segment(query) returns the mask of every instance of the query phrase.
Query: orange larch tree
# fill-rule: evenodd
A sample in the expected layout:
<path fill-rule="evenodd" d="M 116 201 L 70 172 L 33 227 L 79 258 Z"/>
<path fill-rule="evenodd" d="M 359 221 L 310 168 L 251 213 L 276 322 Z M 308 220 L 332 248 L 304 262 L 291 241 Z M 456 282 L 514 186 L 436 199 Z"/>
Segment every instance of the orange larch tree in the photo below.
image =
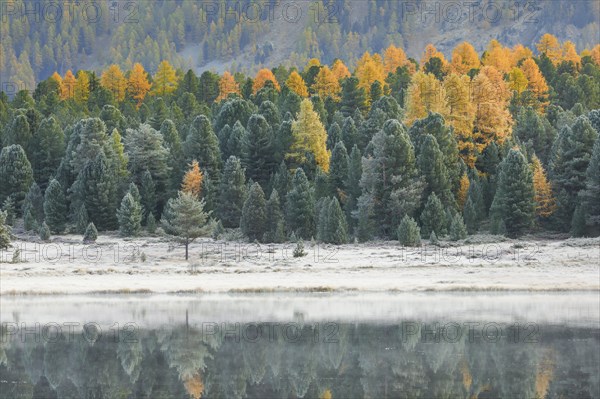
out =
<path fill-rule="evenodd" d="M 182 191 L 193 195 L 199 198 L 201 192 L 201 188 L 203 179 L 203 175 L 196 160 L 194 160 L 189 166 L 188 170 L 184 175 L 181 189 Z"/>
<path fill-rule="evenodd" d="M 338 80 L 342 80 L 343 79 L 351 76 L 351 74 L 346 65 L 340 59 L 336 59 L 333 64 L 331 69 L 334 75 Z"/>
<path fill-rule="evenodd" d="M 286 86 L 300 97 L 304 98 L 308 97 L 308 90 L 305 83 L 303 79 L 297 71 L 292 71 L 288 78 L 286 82 Z"/>
<path fill-rule="evenodd" d="M 219 81 L 219 95 L 215 101 L 220 101 L 226 99 L 231 94 L 236 94 L 240 95 L 240 88 L 238 82 L 236 82 L 233 76 L 229 71 L 225 71 Z"/>
<path fill-rule="evenodd" d="M 473 167 L 476 160 L 475 149 L 473 137 L 473 128 L 475 116 L 475 108 L 472 101 L 471 94 L 471 79 L 466 75 L 459 75 L 454 73 L 447 76 L 443 83 L 447 108 L 447 114 L 445 118 L 454 129 L 461 157 L 469 167 Z"/>
<path fill-rule="evenodd" d="M 255 78 L 253 85 L 253 94 L 255 94 L 264 87 L 267 81 L 271 81 L 277 91 L 280 91 L 280 87 L 278 82 L 271 70 L 265 68 L 260 70 L 259 70 Z"/>
<path fill-rule="evenodd" d="M 538 217 L 546 218 L 553 214 L 557 208 L 556 201 L 552 193 L 552 189 L 540 160 L 534 155 L 532 160 L 533 180 L 535 194 L 534 199 L 536 203 L 536 213 Z"/>
<path fill-rule="evenodd" d="M 129 75 L 127 90 L 131 96 L 137 103 L 138 109 L 149 91 L 152 85 L 148 79 L 148 74 L 140 63 L 135 63 Z"/>
<path fill-rule="evenodd" d="M 550 34 L 544 34 L 539 41 L 536 46 L 540 54 L 545 54 L 554 64 L 558 64 L 562 58 L 562 50 L 558 40 L 556 37 Z"/>
<path fill-rule="evenodd" d="M 61 99 L 65 100 L 73 97 L 75 91 L 76 79 L 74 75 L 70 69 L 66 73 L 64 78 L 62 82 L 61 93 Z"/>
<path fill-rule="evenodd" d="M 480 64 L 479 56 L 472 45 L 467 42 L 463 42 L 456 46 L 452 54 L 452 61 L 451 63 L 453 70 L 460 74 L 464 74 L 468 73 L 471 69 L 475 69 L 479 68 Z"/>
<path fill-rule="evenodd" d="M 405 53 L 402 48 L 395 47 L 394 45 L 390 45 L 384 52 L 384 71 L 386 75 L 390 73 L 394 73 L 399 67 L 403 67 L 408 61 L 407 57 Z"/>
<path fill-rule="evenodd" d="M 527 88 L 532 92 L 537 99 L 539 103 L 537 107 L 538 111 L 542 112 L 548 104 L 548 95 L 549 89 L 546 81 L 537 64 L 531 57 L 522 62 L 521 68 L 528 82 Z"/>
<path fill-rule="evenodd" d="M 443 54 L 444 53 L 439 52 L 433 44 L 428 44 L 425 49 L 422 57 L 420 62 L 422 66 L 426 64 L 430 59 L 435 57 L 439 58 L 444 66 L 448 63 L 447 62 Z"/>
<path fill-rule="evenodd" d="M 313 92 L 317 94 L 324 100 L 328 96 L 337 101 L 340 99 L 339 94 L 341 91 L 341 87 L 339 81 L 328 67 L 324 65 L 320 70 L 316 77 L 314 82 L 311 88 Z"/>
<path fill-rule="evenodd" d="M 103 71 L 100 81 L 101 85 L 112 93 L 114 98 L 118 102 L 124 101 L 127 82 L 119 66 L 115 64 L 111 64 L 107 69 Z"/>

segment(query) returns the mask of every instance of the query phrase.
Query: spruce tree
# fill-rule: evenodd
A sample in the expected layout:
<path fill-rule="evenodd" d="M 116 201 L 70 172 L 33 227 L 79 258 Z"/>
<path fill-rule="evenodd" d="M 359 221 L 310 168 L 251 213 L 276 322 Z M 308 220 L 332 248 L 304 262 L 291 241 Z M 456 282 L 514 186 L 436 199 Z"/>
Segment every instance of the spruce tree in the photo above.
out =
<path fill-rule="evenodd" d="M 12 196 L 8 196 L 5 200 L 2 205 L 2 209 L 6 214 L 6 223 L 11 226 L 14 224 L 16 213 L 15 205 Z"/>
<path fill-rule="evenodd" d="M 76 218 L 75 231 L 80 234 L 84 234 L 85 231 L 89 223 L 88 213 L 84 203 L 79 208 L 77 212 Z"/>
<path fill-rule="evenodd" d="M 198 200 L 194 195 L 180 191 L 177 198 L 171 199 L 168 201 L 162 216 L 161 223 L 165 233 L 171 236 L 178 242 L 182 243 L 185 247 L 185 259 L 188 260 L 189 254 L 189 245 L 198 237 L 206 236 L 212 230 L 212 226 L 208 222 L 208 213 L 204 211 L 204 200 Z"/>
<path fill-rule="evenodd" d="M 65 151 L 64 145 L 65 137 L 64 133 L 56 119 L 52 115 L 46 119 L 42 120 L 35 136 L 32 147 L 32 165 L 34 178 L 45 188 L 52 176 L 58 168 Z"/>
<path fill-rule="evenodd" d="M 96 241 L 98 237 L 98 232 L 93 222 L 90 222 L 84 232 L 83 241 L 85 244 L 92 243 L 96 242 Z"/>
<path fill-rule="evenodd" d="M 580 205 L 575 208 L 572 219 L 571 224 L 571 228 L 570 232 L 573 237 L 584 237 L 586 234 L 586 225 L 585 214 L 583 209 Z"/>
<path fill-rule="evenodd" d="M 318 230 L 320 234 L 319 239 L 324 242 L 339 245 L 348 242 L 347 225 L 344 214 L 336 197 L 333 197 L 324 199 L 319 216 L 319 223 Z"/>
<path fill-rule="evenodd" d="M 120 206 L 117 212 L 117 216 L 119 223 L 119 231 L 121 236 L 125 237 L 129 237 L 137 235 L 141 229 L 142 211 L 141 205 L 139 203 L 129 191 L 123 198 Z"/>
<path fill-rule="evenodd" d="M 405 215 L 401 221 L 397 233 L 398 239 L 401 245 L 406 246 L 420 246 L 421 242 L 420 230 L 418 225 L 414 219 L 407 215 Z"/>
<path fill-rule="evenodd" d="M 141 183 L 139 193 L 139 199 L 134 196 L 134 199 L 140 203 L 143 210 L 144 220 L 148 218 L 150 214 L 156 215 L 157 209 L 157 203 L 158 201 L 156 191 L 156 187 L 154 181 L 150 172 L 147 169 L 142 175 Z"/>
<path fill-rule="evenodd" d="M 452 219 L 450 226 L 450 230 L 449 234 L 452 241 L 456 241 L 467 238 L 467 229 L 463 220 L 463 217 L 457 212 Z"/>
<path fill-rule="evenodd" d="M 250 188 L 246 201 L 244 202 L 240 224 L 242 232 L 252 241 L 257 240 L 261 240 L 268 229 L 267 223 L 266 202 L 264 193 L 259 183 L 255 182 Z"/>
<path fill-rule="evenodd" d="M 585 211 L 586 225 L 592 235 L 596 236 L 600 234 L 600 139 L 597 139 L 594 145 L 591 158 L 588 166 L 585 189 L 580 194 L 581 202 L 581 206 Z"/>
<path fill-rule="evenodd" d="M 24 216 L 29 212 L 34 220 L 38 222 L 44 220 L 44 209 L 43 211 L 44 196 L 38 184 L 34 182 L 30 187 L 23 204 L 23 208 L 22 213 Z"/>
<path fill-rule="evenodd" d="M 329 176 L 329 184 L 332 194 L 336 196 L 341 201 L 346 195 L 346 189 L 345 182 L 347 178 L 348 172 L 349 157 L 346 148 L 342 142 L 338 142 L 335 146 L 331 158 Z"/>
<path fill-rule="evenodd" d="M 47 222 L 43 222 L 39 229 L 39 230 L 38 234 L 40 239 L 43 241 L 49 241 L 51 233 L 49 227 L 46 223 Z"/>
<path fill-rule="evenodd" d="M 190 126 L 184 148 L 187 163 L 191 163 L 193 160 L 197 160 L 203 170 L 208 172 L 214 183 L 218 183 L 221 171 L 222 164 L 219 146 L 219 142 L 217 137 L 213 130 L 210 120 L 205 115 L 199 115 L 194 120 Z"/>
<path fill-rule="evenodd" d="M 491 211 L 493 218 L 503 222 L 509 237 L 515 237 L 522 234 L 525 230 L 531 226 L 535 216 L 535 212 L 534 191 L 532 173 L 523 155 L 519 150 L 511 149 L 506 157 L 500 165 L 499 177 L 497 189 L 492 206 Z"/>
<path fill-rule="evenodd" d="M 21 211 L 23 202 L 28 191 L 33 181 L 33 174 L 31 165 L 23 149 L 20 145 L 12 145 L 2 148 L 0 155 L 0 203 L 3 203 L 9 195 L 13 199 L 16 209 Z"/>
<path fill-rule="evenodd" d="M 473 202 L 470 197 L 468 197 L 463 210 L 463 216 L 466 227 L 469 234 L 473 234 L 477 232 L 479 225 L 479 219 Z"/>
<path fill-rule="evenodd" d="M 342 87 L 342 93 L 341 112 L 346 116 L 351 116 L 357 109 L 364 113 L 368 109 L 367 96 L 364 89 L 359 86 L 359 80 L 354 77 L 350 77 L 344 80 Z"/>
<path fill-rule="evenodd" d="M 277 190 L 279 195 L 282 208 L 283 210 L 285 207 L 285 200 L 289 189 L 290 183 L 290 175 L 288 171 L 287 167 L 284 161 L 281 162 L 273 178 L 271 186 L 273 190 Z"/>
<path fill-rule="evenodd" d="M 328 197 L 331 191 L 329 181 L 328 175 L 323 172 L 320 168 L 317 168 L 316 174 L 314 178 L 314 194 L 315 202 L 322 198 Z"/>
<path fill-rule="evenodd" d="M 62 233 L 65 228 L 67 216 L 67 211 L 66 202 L 62 187 L 56 179 L 52 179 L 45 192 L 44 205 L 45 222 L 53 233 L 58 234 Z"/>
<path fill-rule="evenodd" d="M 327 149 L 331 151 L 333 151 L 334 148 L 337 143 L 342 140 L 342 130 L 338 123 L 337 122 L 333 122 L 329 127 L 327 134 Z"/>
<path fill-rule="evenodd" d="M 255 114 L 250 117 L 247 127 L 247 133 L 243 148 L 243 164 L 246 170 L 247 178 L 259 183 L 262 186 L 266 186 L 270 175 L 275 165 L 274 154 L 274 149 L 272 143 L 272 130 L 266 120 L 262 115 Z"/>
<path fill-rule="evenodd" d="M 426 185 L 423 195 L 428 198 L 431 193 L 435 193 L 442 202 L 445 207 L 455 207 L 455 202 L 451 192 L 450 182 L 446 167 L 443 160 L 443 155 L 439 148 L 437 141 L 432 135 L 427 134 L 422 141 L 418 158 L 418 164 L 422 175 L 425 179 Z"/>
<path fill-rule="evenodd" d="M 352 215 L 355 212 L 361 192 L 360 182 L 362 174 L 362 159 L 360 151 L 356 145 L 352 149 L 348 161 L 348 173 L 345 181 L 346 193 L 345 211 L 347 220 L 350 226 L 356 226 L 355 219 Z"/>
<path fill-rule="evenodd" d="M 156 220 L 154 214 L 150 213 L 147 218 L 146 223 L 146 229 L 148 233 L 153 234 L 155 233 L 156 229 Z"/>
<path fill-rule="evenodd" d="M 244 144 L 247 139 L 247 132 L 243 125 L 237 120 L 234 126 L 233 125 L 232 131 L 225 145 L 225 150 L 223 154 L 224 159 L 228 159 L 231 155 L 235 156 L 239 158 L 243 156 L 244 150 Z"/>
<path fill-rule="evenodd" d="M 311 238 L 314 234 L 315 227 L 314 218 L 314 211 L 315 203 L 313 191 L 303 170 L 300 168 L 297 168 L 294 177 L 292 181 L 291 188 L 286 197 L 286 218 L 289 232 L 295 232 L 297 236 L 307 239 Z"/>
<path fill-rule="evenodd" d="M 35 231 L 39 229 L 39 224 L 37 220 L 33 215 L 31 209 L 28 208 L 24 213 L 23 217 L 24 223 L 24 230 L 27 231 Z"/>
<path fill-rule="evenodd" d="M 266 225 L 267 231 L 263 237 L 263 241 L 266 242 L 280 243 L 285 241 L 285 225 L 278 192 L 276 189 L 273 189 L 269 198 L 266 204 Z"/>
<path fill-rule="evenodd" d="M 239 227 L 242 214 L 242 210 L 246 197 L 246 183 L 244 170 L 238 158 L 234 156 L 230 156 L 227 160 L 224 167 L 219 193 L 219 199 L 217 208 L 219 217 L 224 227 L 231 228 Z"/>
<path fill-rule="evenodd" d="M 9 225 L 6 221 L 7 215 L 5 211 L 0 211 L 0 250 L 5 250 L 9 248 L 11 244 L 11 230 Z"/>
<path fill-rule="evenodd" d="M 420 217 L 423 236 L 427 238 L 434 230 L 438 238 L 439 237 L 443 237 L 447 232 L 447 220 L 443 205 L 435 193 L 431 193 L 427 201 L 424 209 Z"/>
<path fill-rule="evenodd" d="M 139 190 L 137 186 L 134 182 L 131 182 L 130 184 L 127 192 L 132 196 L 135 201 L 141 204 L 141 196 Z"/>
<path fill-rule="evenodd" d="M 344 120 L 342 128 L 342 139 L 346 147 L 349 148 L 360 145 L 359 133 L 354 120 L 351 116 L 347 116 Z"/>

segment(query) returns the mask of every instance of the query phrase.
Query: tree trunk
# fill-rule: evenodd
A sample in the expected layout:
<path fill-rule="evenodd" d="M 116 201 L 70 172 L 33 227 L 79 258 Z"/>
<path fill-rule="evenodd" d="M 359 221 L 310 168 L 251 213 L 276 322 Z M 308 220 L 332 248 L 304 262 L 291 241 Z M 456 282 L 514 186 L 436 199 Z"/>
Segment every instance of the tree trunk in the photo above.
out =
<path fill-rule="evenodd" d="M 189 244 L 187 241 L 185 244 L 185 259 L 187 262 L 188 258 L 188 248 Z"/>

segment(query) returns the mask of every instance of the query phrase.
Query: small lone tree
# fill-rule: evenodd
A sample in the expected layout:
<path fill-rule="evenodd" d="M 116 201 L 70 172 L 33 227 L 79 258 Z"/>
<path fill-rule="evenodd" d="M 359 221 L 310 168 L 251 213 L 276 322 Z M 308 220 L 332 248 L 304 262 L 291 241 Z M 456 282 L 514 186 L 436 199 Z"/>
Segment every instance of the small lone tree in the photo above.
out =
<path fill-rule="evenodd" d="M 400 224 L 398 230 L 398 239 L 400 243 L 404 246 L 418 246 L 421 244 L 420 229 L 415 220 L 407 215 L 405 215 Z"/>
<path fill-rule="evenodd" d="M 170 235 L 176 241 L 182 243 L 185 247 L 185 259 L 188 260 L 189 250 L 189 244 L 193 242 L 196 238 L 208 235 L 211 231 L 211 227 L 208 223 L 208 219 L 209 213 L 204 211 L 205 200 L 199 200 L 192 194 L 180 191 L 177 198 L 171 199 L 168 201 L 164 212 L 161 221 L 162 226 L 166 234 Z"/>
<path fill-rule="evenodd" d="M 136 235 L 141 228 L 142 212 L 141 205 L 134 198 L 130 191 L 122 199 L 120 207 L 117 211 L 117 217 L 119 221 L 119 228 L 121 236 L 127 237 Z"/>
<path fill-rule="evenodd" d="M 43 222 L 39 230 L 39 236 L 42 241 L 49 241 L 51 233 L 50 234 L 50 230 L 46 222 Z"/>
<path fill-rule="evenodd" d="M 450 227 L 450 238 L 452 241 L 456 241 L 467 238 L 467 229 L 464 223 L 463 218 L 459 213 L 456 213 L 452 219 Z"/>
<path fill-rule="evenodd" d="M 84 234 L 83 241 L 85 244 L 89 243 L 93 243 L 97 240 L 98 236 L 98 232 L 93 222 L 89 223 L 86 229 Z"/>
<path fill-rule="evenodd" d="M 0 249 L 5 250 L 9 248 L 11 240 L 10 234 L 11 230 L 9 225 L 6 222 L 7 213 L 3 211 L 0 211 Z"/>

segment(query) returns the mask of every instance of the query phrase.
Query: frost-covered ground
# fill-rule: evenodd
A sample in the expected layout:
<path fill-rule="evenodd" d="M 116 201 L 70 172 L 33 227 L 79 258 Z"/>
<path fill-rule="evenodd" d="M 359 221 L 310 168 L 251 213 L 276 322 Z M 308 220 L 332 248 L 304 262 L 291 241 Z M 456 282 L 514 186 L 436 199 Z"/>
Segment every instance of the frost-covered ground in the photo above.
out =
<path fill-rule="evenodd" d="M 184 249 L 159 237 L 124 240 L 114 236 L 100 236 L 97 245 L 82 245 L 80 236 L 53 237 L 50 243 L 20 240 L 14 243 L 20 250 L 20 262 L 12 263 L 13 250 L 0 254 L 0 294 L 78 294 L 101 293 L 184 293 L 320 292 L 489 291 L 600 291 L 600 239 L 547 240 L 533 237 L 517 240 L 491 236 L 476 236 L 459 243 L 442 242 L 440 246 L 425 245 L 420 248 L 404 248 L 396 242 L 383 242 L 334 246 L 305 242 L 306 257 L 296 258 L 292 256 L 294 244 L 272 246 L 235 242 L 199 240 L 190 247 L 190 261 L 184 261 Z"/>

